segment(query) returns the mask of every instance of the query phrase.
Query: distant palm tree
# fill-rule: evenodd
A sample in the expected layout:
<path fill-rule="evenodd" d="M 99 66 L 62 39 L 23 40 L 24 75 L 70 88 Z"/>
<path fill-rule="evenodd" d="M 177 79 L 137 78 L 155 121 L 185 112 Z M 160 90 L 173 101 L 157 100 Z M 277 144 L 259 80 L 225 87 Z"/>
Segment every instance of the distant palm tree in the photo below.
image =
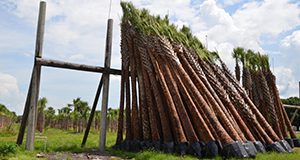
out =
<path fill-rule="evenodd" d="M 37 126 L 37 130 L 42 133 L 44 131 L 45 119 L 44 110 L 46 107 L 46 103 L 47 105 L 48 101 L 46 97 L 44 97 L 38 100 L 38 113 Z"/>
<path fill-rule="evenodd" d="M 45 113 L 45 127 L 50 126 L 50 127 L 54 127 L 53 124 L 55 116 L 55 109 L 53 107 L 49 107 L 45 110 L 44 115 Z"/>
<path fill-rule="evenodd" d="M 95 111 L 95 118 L 94 122 L 95 120 L 94 124 L 94 128 L 98 130 L 100 129 L 100 125 L 101 115 L 101 111 L 97 110 L 99 111 Z"/>
<path fill-rule="evenodd" d="M 108 130 L 112 131 L 112 132 L 116 131 L 117 127 L 117 122 L 119 110 L 118 109 L 114 109 L 110 108 L 109 107 L 107 116 L 108 122 Z"/>
<path fill-rule="evenodd" d="M 74 126 L 73 127 L 76 132 L 78 132 L 78 133 L 83 131 L 83 128 L 87 120 L 88 116 L 90 112 L 90 107 L 89 107 L 87 102 L 83 101 L 79 98 L 75 98 L 77 99 L 73 99 L 73 103 L 70 105 L 74 107 L 74 109 L 72 113 L 74 122 L 73 123 Z"/>
<path fill-rule="evenodd" d="M 72 108 L 71 110 L 70 106 L 65 106 L 67 107 L 63 107 L 63 108 L 58 110 L 58 121 L 60 122 L 58 122 L 60 126 L 58 126 L 62 129 L 68 130 L 70 125 L 71 119 L 71 112 Z"/>

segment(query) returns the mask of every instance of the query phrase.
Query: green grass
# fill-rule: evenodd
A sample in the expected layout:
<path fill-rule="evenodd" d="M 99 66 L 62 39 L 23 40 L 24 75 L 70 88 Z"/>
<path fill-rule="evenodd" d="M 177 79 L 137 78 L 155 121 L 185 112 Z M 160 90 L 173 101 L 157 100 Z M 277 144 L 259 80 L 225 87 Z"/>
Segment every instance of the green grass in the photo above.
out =
<path fill-rule="evenodd" d="M 40 136 L 48 136 L 46 153 L 65 152 L 85 152 L 94 150 L 98 148 L 99 136 L 99 132 L 95 130 L 92 130 L 89 135 L 85 148 L 81 148 L 80 146 L 83 135 L 83 133 L 78 134 L 71 131 L 65 131 L 57 129 L 49 128 Z M 180 159 L 191 160 L 198 158 L 191 156 L 186 156 L 182 157 L 178 155 L 172 154 L 166 154 L 158 151 L 148 150 L 136 153 L 126 152 L 118 150 L 113 150 L 112 147 L 114 145 L 116 137 L 116 133 L 107 133 L 107 152 L 112 155 L 124 158 L 133 158 L 137 160 L 143 160 L 147 159 L 158 160 L 182 160 Z M 19 160 L 17 159 L 27 160 L 38 159 L 34 157 L 39 153 L 44 153 L 44 140 L 36 139 L 35 144 L 35 151 L 31 152 L 24 150 L 25 138 L 24 140 L 24 144 L 17 148 L 16 153 L 10 154 L 8 156 L 2 157 L 0 155 L 0 159 Z M 299 159 L 300 155 L 300 148 L 296 148 L 298 149 L 294 149 L 294 153 L 289 154 L 267 153 L 257 155 L 257 159 L 269 160 L 270 159 L 275 160 L 279 160 L 281 159 L 286 160 L 290 160 Z M 7 144 L 14 145 L 17 137 L 16 131 L 9 133 L 0 133 L 0 146 Z M 17 130 L 17 126 L 13 129 Z M 217 159 L 221 159 L 219 156 Z M 298 133 L 298 138 L 300 135 Z"/>

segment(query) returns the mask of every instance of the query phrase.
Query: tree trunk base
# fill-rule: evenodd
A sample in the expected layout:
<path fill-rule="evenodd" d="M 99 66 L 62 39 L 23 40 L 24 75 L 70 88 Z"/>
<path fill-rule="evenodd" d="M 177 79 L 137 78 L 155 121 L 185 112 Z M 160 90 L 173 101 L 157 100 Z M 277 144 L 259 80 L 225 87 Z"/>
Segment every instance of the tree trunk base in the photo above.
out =
<path fill-rule="evenodd" d="M 220 152 L 220 148 L 222 148 L 222 147 L 218 141 L 209 141 L 209 142 L 205 144 L 205 156 L 209 158 L 212 158 L 218 156 L 219 152 Z"/>
<path fill-rule="evenodd" d="M 163 143 L 161 146 L 162 150 L 167 153 L 173 153 L 174 151 L 174 142 L 170 142 L 166 143 Z"/>
<path fill-rule="evenodd" d="M 247 142 L 243 143 L 243 145 L 249 156 L 249 157 L 254 158 L 255 158 L 258 151 L 257 150 L 253 142 L 249 141 L 245 141 Z"/>
<path fill-rule="evenodd" d="M 265 153 L 266 151 L 265 147 L 262 143 L 261 141 L 256 141 L 252 143 L 254 144 L 254 145 L 257 151 L 257 152 L 261 153 Z"/>
<path fill-rule="evenodd" d="M 221 155 L 227 158 L 230 157 L 241 158 L 245 158 L 250 157 L 242 143 L 243 142 L 235 141 L 233 143 L 225 145 L 223 148 Z"/>
<path fill-rule="evenodd" d="M 275 142 L 266 146 L 266 150 L 269 151 L 280 152 L 278 153 L 282 152 L 286 152 L 286 151 L 280 143 L 281 142 Z"/>
<path fill-rule="evenodd" d="M 294 146 L 295 147 L 300 147 L 300 139 L 296 138 L 291 139 L 293 140 Z"/>
<path fill-rule="evenodd" d="M 289 153 L 293 152 L 292 151 L 292 148 L 286 140 L 280 140 L 279 142 L 284 149 Z"/>
<path fill-rule="evenodd" d="M 296 147 L 294 145 L 293 139 L 289 138 L 285 138 L 285 139 L 289 144 L 291 147 L 292 148 Z"/>

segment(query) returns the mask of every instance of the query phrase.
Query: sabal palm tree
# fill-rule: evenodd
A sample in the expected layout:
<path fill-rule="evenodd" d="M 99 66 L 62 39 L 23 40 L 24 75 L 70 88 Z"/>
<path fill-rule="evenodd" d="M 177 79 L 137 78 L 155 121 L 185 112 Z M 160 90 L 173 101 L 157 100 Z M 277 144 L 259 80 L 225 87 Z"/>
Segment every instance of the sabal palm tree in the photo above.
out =
<path fill-rule="evenodd" d="M 241 72 L 240 68 L 239 63 L 241 59 L 241 58 L 243 55 L 245 51 L 244 52 L 244 48 L 238 47 L 236 48 L 234 48 L 232 55 L 235 60 L 236 65 L 235 68 L 235 75 L 238 82 L 240 81 L 240 72 Z"/>
<path fill-rule="evenodd" d="M 49 126 L 52 127 L 53 127 L 53 124 L 51 124 L 55 121 L 53 121 L 55 116 L 55 109 L 52 107 L 48 107 L 45 111 L 45 127 Z"/>
<path fill-rule="evenodd" d="M 71 110 L 70 106 L 67 105 L 67 106 L 60 109 L 58 111 L 59 114 L 58 114 L 60 126 L 63 129 L 68 130 L 70 126 L 71 118 L 71 114 L 72 108 Z"/>
<path fill-rule="evenodd" d="M 101 115 L 101 111 L 97 110 L 98 111 L 95 111 L 94 127 L 95 126 L 94 128 L 98 130 L 100 129 L 100 125 Z"/>
<path fill-rule="evenodd" d="M 107 115 L 108 123 L 108 129 L 111 131 L 116 131 L 116 126 L 118 117 L 119 111 L 120 110 L 116 109 L 109 108 L 108 111 Z"/>
<path fill-rule="evenodd" d="M 260 63 L 259 62 L 260 67 L 259 73 L 259 81 L 261 85 L 262 93 L 261 91 L 263 98 L 263 102 L 264 106 L 260 106 L 266 108 L 268 114 L 267 117 L 265 117 L 272 126 L 276 132 L 280 139 L 283 139 L 282 132 L 281 134 L 281 130 L 279 127 L 278 117 L 276 113 L 273 97 L 271 96 L 270 91 L 264 72 L 266 72 L 270 67 L 269 68 L 268 56 L 266 55 L 262 55 L 259 53 L 257 53 Z"/>
<path fill-rule="evenodd" d="M 242 57 L 243 63 L 243 86 L 245 89 L 248 95 L 248 96 L 252 97 L 252 81 L 250 71 L 250 60 L 251 58 L 254 53 L 252 50 L 248 49 L 244 54 Z"/>
<path fill-rule="evenodd" d="M 77 99 L 73 99 L 73 103 L 71 105 L 74 107 L 72 115 L 73 113 L 73 115 L 75 128 L 73 127 L 74 128 L 76 132 L 81 132 L 83 131 L 83 127 L 87 120 L 90 109 L 87 102 L 81 100 L 81 98 L 75 98 Z"/>

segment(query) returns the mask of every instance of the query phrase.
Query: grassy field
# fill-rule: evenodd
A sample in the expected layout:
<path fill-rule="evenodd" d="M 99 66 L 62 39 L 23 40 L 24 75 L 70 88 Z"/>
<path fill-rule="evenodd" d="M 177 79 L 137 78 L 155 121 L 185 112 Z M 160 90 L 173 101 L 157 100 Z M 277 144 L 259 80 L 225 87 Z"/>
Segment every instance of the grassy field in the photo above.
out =
<path fill-rule="evenodd" d="M 83 150 L 80 146 L 83 135 L 83 133 L 79 134 L 75 133 L 71 131 L 64 131 L 56 129 L 46 129 L 45 134 L 39 135 L 48 137 L 46 151 L 44 151 L 44 140 L 40 139 L 36 139 L 35 146 L 36 150 L 33 152 L 29 152 L 24 150 L 24 144 L 19 147 L 15 147 L 15 153 L 12 153 L 5 156 L 0 155 L 0 159 L 9 159 L 14 160 L 20 159 L 24 160 L 41 159 L 43 158 L 35 158 L 37 154 L 45 152 L 49 153 L 66 152 L 84 152 L 91 151 L 97 149 L 98 145 L 99 136 L 98 131 L 91 131 L 85 148 Z M 156 151 L 152 151 L 150 150 L 137 153 L 133 153 L 113 150 L 111 147 L 115 142 L 116 134 L 114 133 L 107 133 L 107 152 L 111 155 L 124 158 L 133 158 L 139 160 L 151 159 L 156 160 L 167 160 L 186 159 L 188 160 L 197 159 L 196 157 L 188 156 L 181 157 L 181 156 L 171 154 L 167 154 Z M 261 154 L 257 154 L 257 159 L 261 159 L 270 160 L 268 159 L 277 160 L 283 159 L 286 160 L 295 160 L 300 158 L 300 149 L 294 149 L 294 153 L 288 154 L 269 153 Z M 16 132 L 14 131 L 7 133 L 0 130 L 0 148 L 5 145 L 14 146 L 16 139 Z M 15 131 L 18 128 L 14 128 Z M 221 159 L 219 156 L 217 159 Z"/>

